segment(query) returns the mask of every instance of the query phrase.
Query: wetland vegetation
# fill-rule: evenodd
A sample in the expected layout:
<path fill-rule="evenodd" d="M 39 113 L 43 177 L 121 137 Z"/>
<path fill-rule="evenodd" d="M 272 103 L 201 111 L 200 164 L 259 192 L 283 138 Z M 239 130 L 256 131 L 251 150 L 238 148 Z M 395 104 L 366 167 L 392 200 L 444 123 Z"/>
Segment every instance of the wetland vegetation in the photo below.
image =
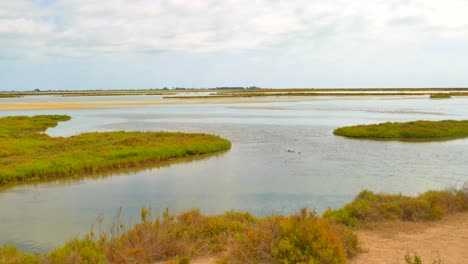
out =
<path fill-rule="evenodd" d="M 389 122 L 377 124 L 349 126 L 340 128 L 333 131 L 335 135 L 352 138 L 373 139 L 409 140 L 439 140 L 463 138 L 468 137 L 468 120 L 454 121 L 456 120 L 430 121 L 420 120 L 422 121 L 402 122 Z"/>
<path fill-rule="evenodd" d="M 60 91 L 42 91 L 38 90 L 34 91 L 8 92 L 0 92 L 0 98 L 5 97 L 17 97 L 43 95 L 66 96 L 115 96 L 138 95 L 162 95 L 168 98 L 180 98 L 187 99 L 195 97 L 197 98 L 226 97 L 250 97 L 273 96 L 373 96 L 396 95 L 433 95 L 448 94 L 452 96 L 468 96 L 468 88 L 298 88 L 276 89 L 267 88 L 249 89 L 223 89 L 209 88 L 201 89 L 183 88 L 169 89 L 165 88 L 163 89 L 145 89 L 123 90 L 93 90 L 71 91 L 66 90 Z M 212 93 L 212 95 L 204 96 L 198 96 L 194 94 L 193 96 L 173 96 L 182 93 Z"/>
<path fill-rule="evenodd" d="M 418 222 L 440 220 L 444 215 L 468 211 L 468 193 L 458 190 L 429 191 L 416 197 L 400 195 L 378 194 L 364 190 L 350 203 L 339 209 L 326 211 L 321 217 L 306 209 L 290 216 L 276 215 L 260 218 L 242 212 L 230 211 L 220 215 L 202 215 L 198 209 L 172 216 L 167 209 L 160 215 L 151 216 L 151 209 L 145 208 L 141 210 L 141 221 L 129 229 L 117 220 L 110 233 L 96 232 L 93 227 L 85 237 L 73 239 L 63 246 L 47 254 L 35 254 L 25 253 L 11 246 L 0 247 L 0 259 L 5 263 L 152 263 L 159 261 L 169 261 L 166 263 L 189 263 L 191 258 L 195 258 L 210 256 L 218 258 L 218 263 L 345 263 L 362 251 L 357 237 L 353 230 L 357 228 L 366 228 L 367 224 L 392 220 Z"/>
<path fill-rule="evenodd" d="M 462 212 L 468 210 L 468 192 L 461 190 L 428 191 L 420 195 L 415 197 L 399 194 L 395 195 L 387 194 L 376 194 L 367 190 L 363 190 L 352 202 L 337 210 L 327 210 L 323 216 L 330 221 L 336 223 L 340 223 L 350 227 L 356 227 L 384 221 L 394 220 L 403 221 L 429 221 L 440 220 L 444 215 Z"/>
<path fill-rule="evenodd" d="M 265 217 L 257 217 L 245 212 L 230 211 L 220 215 L 205 215 L 196 209 L 176 215 L 166 212 L 152 215 L 150 208 L 141 209 L 140 220 L 135 226 L 127 226 L 117 219 L 112 230 L 106 233 L 98 226 L 92 228 L 86 236 L 77 238 L 48 253 L 38 254 L 24 252 L 12 246 L 0 247 L 0 263 L 157 263 L 162 260 L 171 263 L 186 263 L 206 256 L 217 258 L 219 263 L 345 263 L 362 251 L 355 230 L 365 229 L 373 223 L 392 221 L 415 222 L 436 221 L 447 215 L 468 210 L 468 194 L 460 190 L 430 191 L 415 197 L 403 195 L 377 194 L 366 190 L 362 192 L 350 203 L 339 209 L 329 209 L 322 216 L 305 209 L 293 215 L 273 215 Z M 70 176 L 151 164 L 169 159 L 219 151 L 230 148 L 230 143 L 218 137 L 202 134 L 122 132 L 88 133 L 67 138 L 53 138 L 44 133 L 48 129 L 71 118 L 67 116 L 44 116 L 26 117 L 0 117 L 0 184 L 39 179 Z M 440 133 L 449 133 L 448 138 L 458 138 L 467 127 L 466 121 L 417 121 L 405 123 L 384 123 L 389 124 L 405 124 L 378 130 L 385 134 L 393 128 L 425 135 L 432 135 L 431 139 L 440 139 Z"/>
<path fill-rule="evenodd" d="M 204 134 L 192 134 L 161 132 L 98 132 L 82 134 L 66 138 L 62 137 L 53 138 L 44 133 L 47 128 L 56 126 L 60 122 L 67 121 L 71 117 L 64 115 L 39 115 L 34 117 L 22 116 L 13 116 L 0 118 L 0 185 L 15 182 L 50 178 L 55 177 L 67 177 L 79 174 L 90 174 L 154 163 L 184 157 L 211 153 L 229 149 L 231 145 L 229 141 L 216 136 Z"/>

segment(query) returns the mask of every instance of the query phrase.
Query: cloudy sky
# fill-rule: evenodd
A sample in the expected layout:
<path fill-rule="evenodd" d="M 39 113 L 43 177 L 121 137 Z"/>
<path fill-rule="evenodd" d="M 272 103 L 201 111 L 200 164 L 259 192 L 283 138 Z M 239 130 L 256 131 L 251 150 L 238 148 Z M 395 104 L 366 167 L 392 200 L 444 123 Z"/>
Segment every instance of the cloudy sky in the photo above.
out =
<path fill-rule="evenodd" d="M 189 87 L 240 86 L 286 87 L 468 87 L 468 0 L 202 0 L 0 0 L 0 90 L 61 89 L 123 89 L 184 86 Z"/>

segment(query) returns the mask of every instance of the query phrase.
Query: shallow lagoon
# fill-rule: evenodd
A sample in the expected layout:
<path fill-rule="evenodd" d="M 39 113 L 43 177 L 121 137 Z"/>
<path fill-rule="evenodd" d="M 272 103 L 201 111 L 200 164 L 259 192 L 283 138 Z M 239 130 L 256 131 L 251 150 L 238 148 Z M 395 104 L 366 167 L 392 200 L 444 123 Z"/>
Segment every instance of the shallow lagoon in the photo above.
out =
<path fill-rule="evenodd" d="M 351 200 L 360 190 L 366 188 L 376 191 L 416 194 L 426 190 L 460 186 L 468 177 L 468 139 L 426 143 L 356 140 L 332 136 L 333 129 L 342 126 L 392 121 L 468 119 L 468 97 L 459 97 L 449 100 L 430 100 L 426 97 L 317 97 L 301 102 L 246 104 L 174 105 L 142 106 L 94 110 L 32 111 L 0 111 L 0 115 L 27 115 L 61 113 L 71 115 L 73 119 L 47 131 L 51 136 L 68 136 L 88 131 L 125 130 L 203 132 L 217 134 L 230 140 L 234 144 L 230 151 L 202 159 L 173 164 L 163 167 L 103 176 L 12 187 L 0 192 L 0 244 L 11 243 L 29 251 L 48 250 L 79 234 L 87 232 L 98 216 L 104 216 L 103 231 L 108 229 L 120 207 L 124 209 L 121 217 L 127 224 L 137 221 L 140 207 L 147 206 L 160 213 L 166 206 L 177 212 L 196 207 L 207 213 L 220 213 L 230 209 L 246 210 L 258 215 L 267 215 L 273 213 L 291 213 L 302 207 L 316 208 L 320 212 L 329 207 L 338 207 Z M 130 101 L 134 99 L 119 95 L 118 100 Z M 74 99 L 86 101 L 89 97 Z M 15 98 L 19 103 L 25 98 Z"/>

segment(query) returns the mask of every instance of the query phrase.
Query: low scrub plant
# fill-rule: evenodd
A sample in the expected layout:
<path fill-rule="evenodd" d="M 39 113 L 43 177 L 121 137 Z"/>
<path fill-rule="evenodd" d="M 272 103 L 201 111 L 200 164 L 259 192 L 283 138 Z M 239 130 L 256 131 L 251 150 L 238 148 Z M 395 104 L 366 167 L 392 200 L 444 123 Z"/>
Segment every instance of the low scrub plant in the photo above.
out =
<path fill-rule="evenodd" d="M 41 263 L 41 259 L 39 255 L 30 254 L 22 252 L 15 247 L 13 246 L 3 246 L 5 247 L 0 247 L 0 263 L 5 264 L 21 264 L 25 263 L 30 264 L 37 264 Z"/>
<path fill-rule="evenodd" d="M 415 197 L 399 194 L 395 195 L 387 194 L 376 194 L 368 190 L 364 190 L 350 203 L 339 209 L 330 209 L 325 212 L 323 217 L 333 222 L 343 224 L 347 226 L 354 227 L 364 224 L 380 221 L 392 220 L 411 221 L 429 221 L 441 219 L 446 214 L 465 211 L 468 210 L 468 194 L 460 190 L 429 191 Z"/>
<path fill-rule="evenodd" d="M 154 263 L 162 262 L 171 263 L 190 263 L 190 259 L 205 256 L 220 256 L 219 263 L 346 263 L 348 259 L 356 255 L 360 250 L 357 239 L 350 229 L 340 224 L 332 223 L 318 216 L 314 212 L 303 209 L 300 213 L 289 216 L 280 215 L 257 218 L 248 213 L 229 211 L 222 215 L 207 216 L 202 214 L 197 210 L 193 210 L 177 215 L 173 215 L 166 211 L 162 217 L 150 218 L 149 214 L 131 229 L 119 235 L 95 234 L 92 230 L 85 238 L 71 240 L 62 247 L 44 255 L 28 255 L 14 249 L 16 253 L 7 255 L 7 260 L 13 260 L 21 257 L 23 261 L 18 263 L 46 263 L 50 264 L 67 263 Z M 12 251 L 10 247 L 6 247 L 1 250 Z M 11 261 L 1 263 L 16 263 Z"/>
<path fill-rule="evenodd" d="M 468 210 L 468 194 L 460 190 L 429 191 L 415 197 L 398 194 L 377 194 L 365 189 L 350 203 L 339 209 L 328 210 L 320 217 L 315 212 L 304 209 L 297 213 L 289 216 L 275 215 L 264 217 L 256 217 L 246 212 L 229 211 L 221 215 L 204 215 L 198 210 L 191 210 L 175 216 L 166 209 L 161 216 L 154 216 L 149 208 L 142 208 L 141 213 L 141 221 L 130 229 L 97 234 L 92 230 L 83 238 L 71 240 L 62 247 L 43 255 L 36 255 L 24 253 L 13 247 L 7 246 L 0 248 L 0 263 L 30 263 L 34 264 L 77 263 L 190 263 L 191 259 L 209 256 L 219 256 L 218 263 L 345 263 L 361 252 L 359 242 L 352 228 L 363 227 L 370 223 L 392 220 L 405 221 L 431 221 L 441 219 L 444 215 Z M 421 260 L 419 256 L 409 256 L 404 260 L 408 263 L 417 263 Z M 117 223 L 116 228 L 121 228 Z"/>

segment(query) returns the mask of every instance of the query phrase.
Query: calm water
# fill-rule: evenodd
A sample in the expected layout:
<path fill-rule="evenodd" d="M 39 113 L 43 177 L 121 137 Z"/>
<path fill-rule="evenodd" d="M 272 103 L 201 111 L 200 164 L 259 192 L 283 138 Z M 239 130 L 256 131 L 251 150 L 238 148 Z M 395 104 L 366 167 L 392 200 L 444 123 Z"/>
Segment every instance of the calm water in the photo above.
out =
<path fill-rule="evenodd" d="M 376 191 L 416 194 L 426 190 L 458 186 L 468 179 L 468 140 L 423 143 L 385 142 L 347 139 L 331 135 L 334 128 L 347 125 L 393 121 L 460 119 L 468 119 L 468 98 L 455 98 L 451 100 L 430 100 L 426 98 L 338 98 L 324 97 L 305 102 L 248 104 L 168 105 L 92 110 L 36 111 L 0 111 L 0 115 L 69 114 L 73 119 L 47 131 L 51 136 L 68 136 L 88 131 L 130 130 L 203 132 L 217 134 L 232 141 L 233 146 L 230 151 L 201 160 L 196 160 L 153 169 L 64 182 L 54 182 L 13 187 L 0 192 L 0 244 L 9 243 L 30 251 L 49 250 L 75 236 L 87 232 L 98 216 L 104 216 L 102 228 L 107 231 L 119 208 L 123 208 L 122 220 L 131 224 L 138 220 L 140 207 L 149 206 L 159 213 L 167 206 L 177 212 L 197 207 L 206 213 L 220 213 L 230 209 L 246 210 L 258 215 L 295 212 L 302 207 L 314 208 L 321 212 L 329 207 L 338 207 L 349 201 L 364 188 Z M 129 101 L 133 99 L 119 96 L 119 100 Z"/>

